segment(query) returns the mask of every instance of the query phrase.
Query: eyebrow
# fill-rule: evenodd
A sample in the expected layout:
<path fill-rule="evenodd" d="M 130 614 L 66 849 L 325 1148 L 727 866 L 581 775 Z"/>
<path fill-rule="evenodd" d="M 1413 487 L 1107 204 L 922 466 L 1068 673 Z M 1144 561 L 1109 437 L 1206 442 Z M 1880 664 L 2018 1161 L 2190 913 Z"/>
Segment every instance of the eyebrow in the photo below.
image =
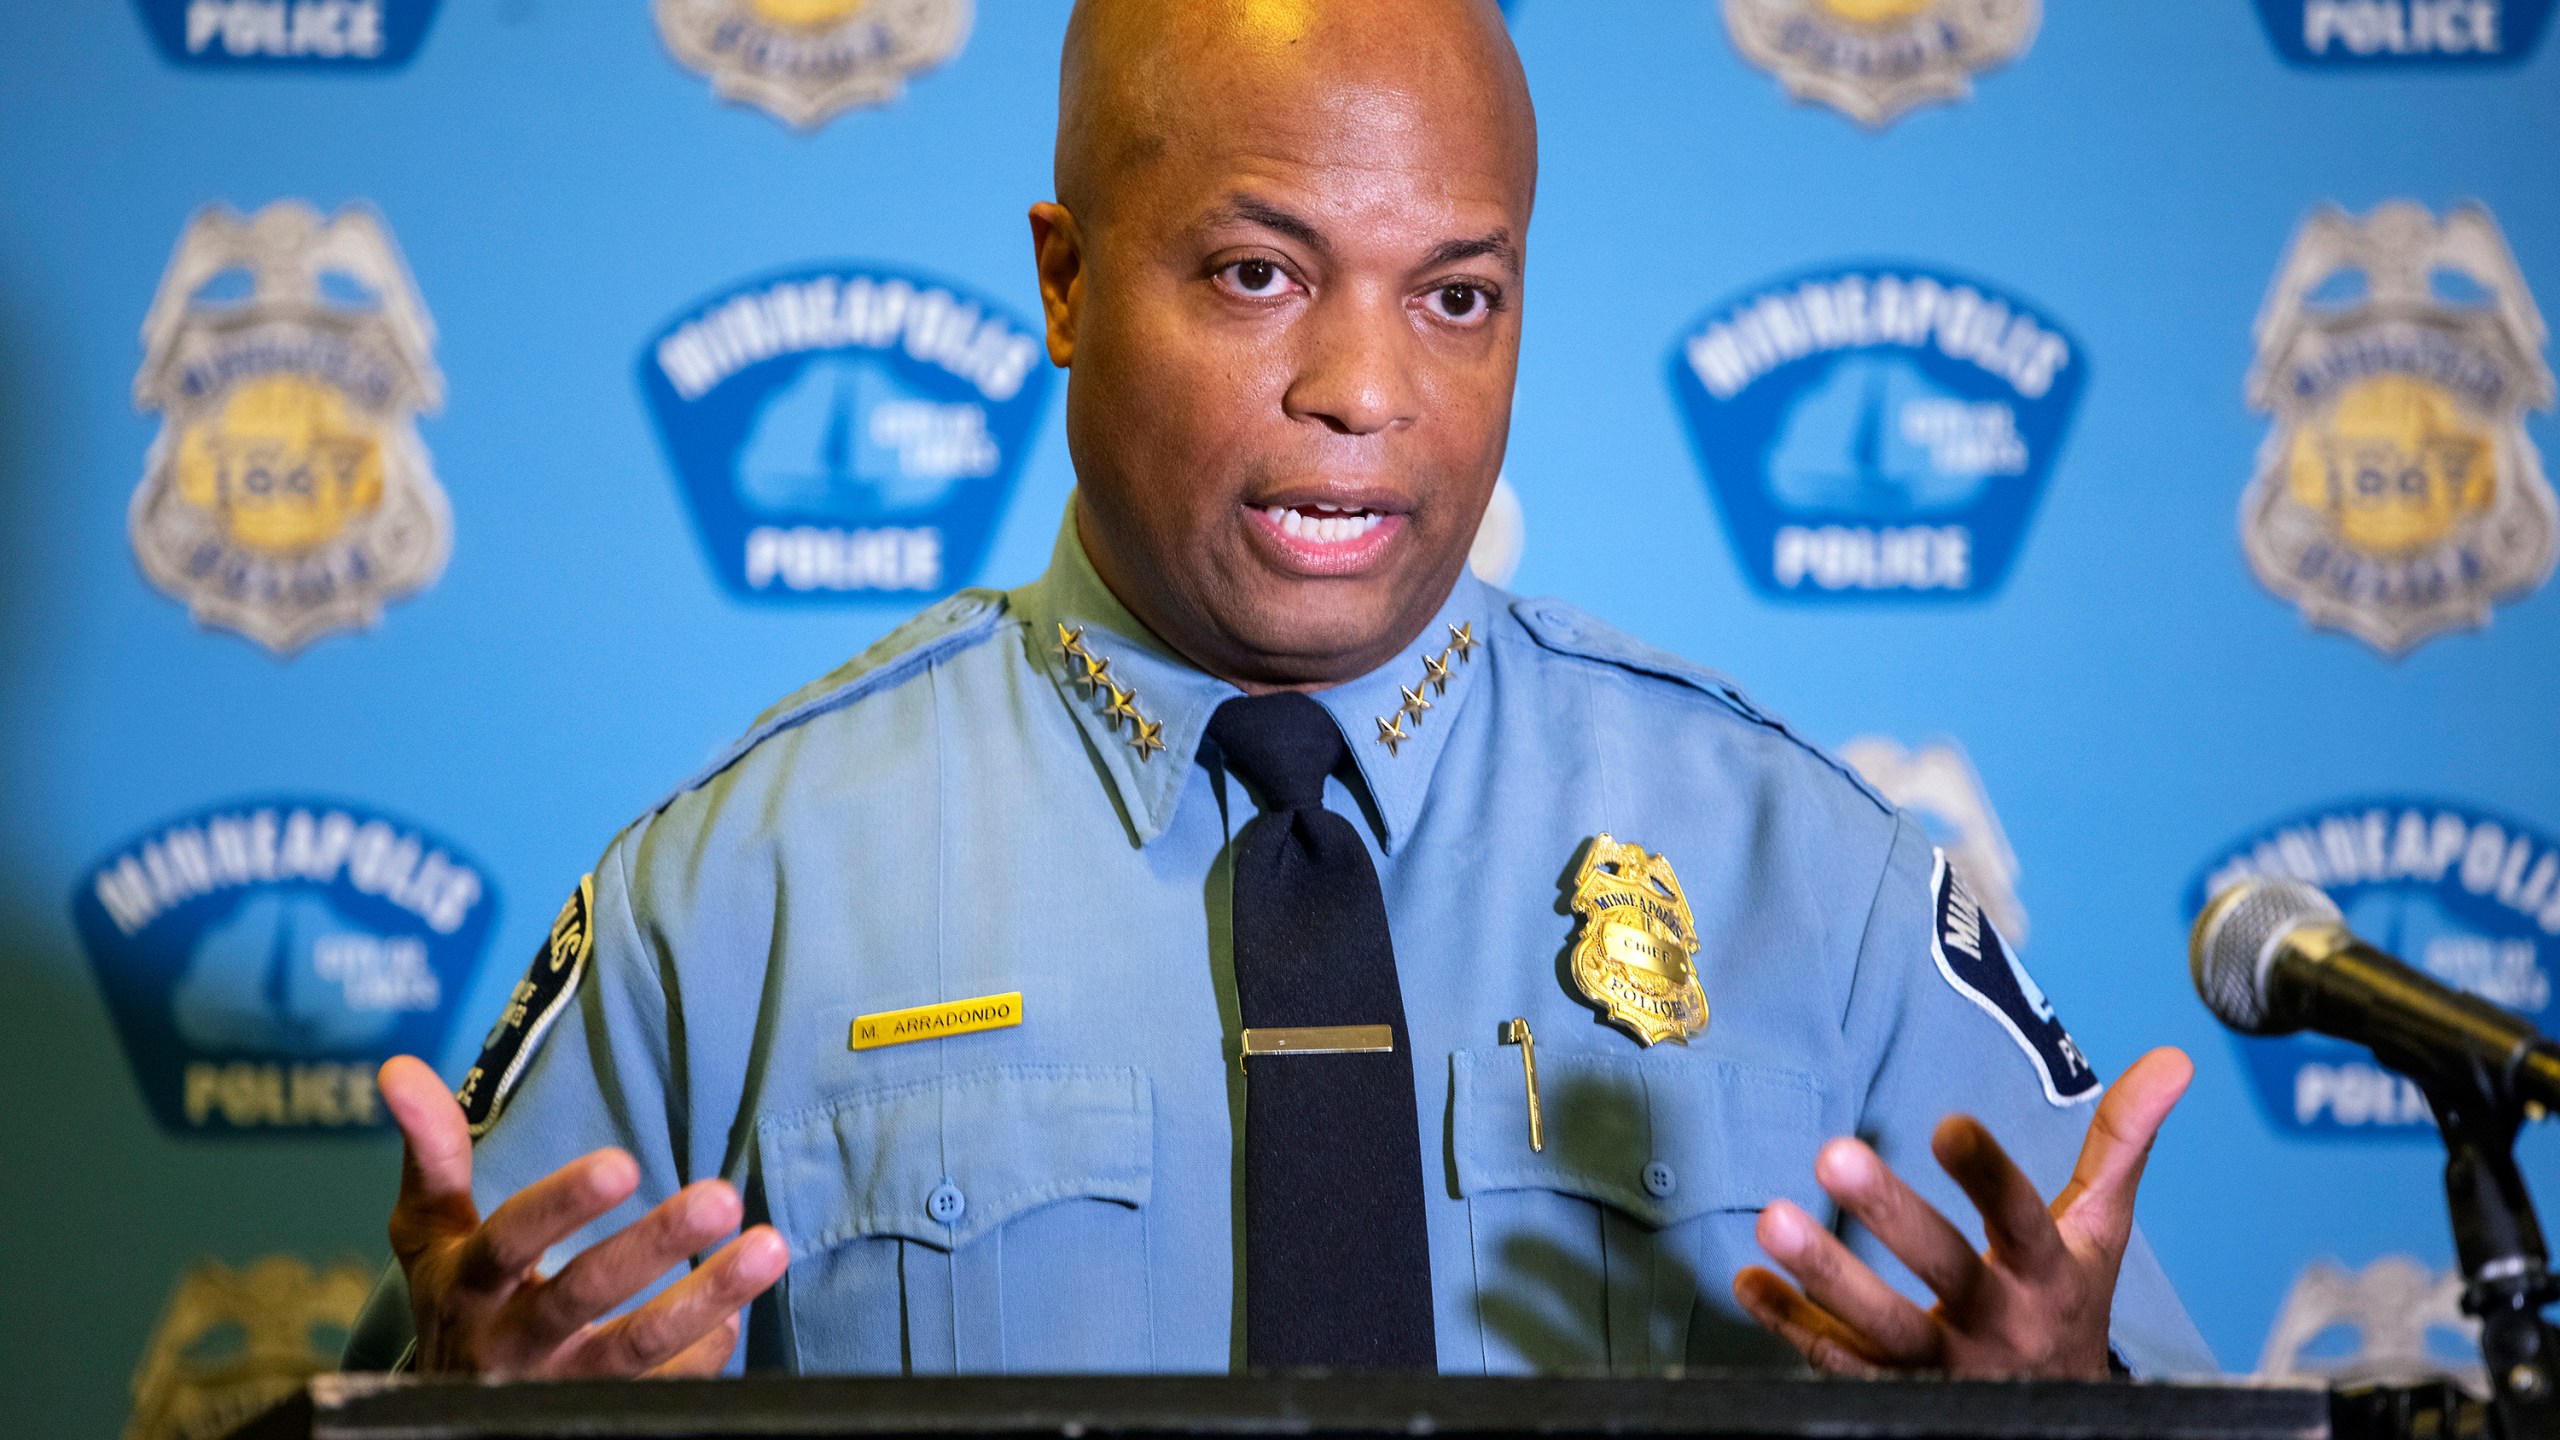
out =
<path fill-rule="evenodd" d="M 1296 241 L 1323 256 L 1330 256 L 1333 248 L 1313 223 L 1288 210 L 1253 197 L 1240 195 L 1232 197 L 1209 217 L 1211 223 L 1238 221 L 1259 226 Z M 1419 268 L 1428 270 L 1482 257 L 1495 258 L 1516 274 L 1519 269 L 1519 252 L 1508 230 L 1500 228 L 1479 236 L 1440 242 L 1427 253 Z"/>
<path fill-rule="evenodd" d="M 1422 268 L 1433 269 L 1471 259 L 1489 257 L 1499 261 L 1516 274 L 1519 269 L 1519 255 L 1507 229 L 1498 229 L 1478 237 L 1446 241 L 1435 247 L 1426 257 Z"/>

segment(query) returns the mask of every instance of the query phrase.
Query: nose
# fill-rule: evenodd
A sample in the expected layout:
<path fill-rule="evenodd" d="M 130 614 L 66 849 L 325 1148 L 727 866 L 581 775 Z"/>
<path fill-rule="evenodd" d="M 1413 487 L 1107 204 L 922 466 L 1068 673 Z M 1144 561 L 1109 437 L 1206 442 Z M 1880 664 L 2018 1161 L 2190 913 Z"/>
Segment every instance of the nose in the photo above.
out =
<path fill-rule="evenodd" d="M 1297 328 L 1298 365 L 1282 402 L 1290 418 L 1320 424 L 1341 435 L 1370 435 L 1411 424 L 1416 417 L 1414 386 L 1407 350 L 1415 341 L 1399 297 L 1358 288 L 1337 291 L 1320 299 Z"/>

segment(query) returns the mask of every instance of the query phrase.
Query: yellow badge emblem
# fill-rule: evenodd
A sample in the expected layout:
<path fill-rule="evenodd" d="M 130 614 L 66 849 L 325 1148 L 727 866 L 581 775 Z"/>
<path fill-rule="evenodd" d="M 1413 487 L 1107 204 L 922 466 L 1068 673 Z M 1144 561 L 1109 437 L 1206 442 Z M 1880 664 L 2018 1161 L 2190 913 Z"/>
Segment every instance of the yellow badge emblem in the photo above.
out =
<path fill-rule="evenodd" d="M 1580 932 L 1570 959 L 1575 986 L 1611 1020 L 1647 1046 L 1668 1038 L 1685 1043 L 1708 1026 L 1708 1006 L 1691 959 L 1699 949 L 1692 916 L 1675 873 L 1666 858 L 1602 833 L 1591 842 L 1576 876 L 1571 906 L 1580 919 Z"/>
<path fill-rule="evenodd" d="M 860 1051 L 918 1041 L 943 1038 L 1021 1025 L 1023 1017 L 1023 1000 L 1020 991 L 857 1016 L 852 1025 L 849 1040 L 850 1049 Z"/>

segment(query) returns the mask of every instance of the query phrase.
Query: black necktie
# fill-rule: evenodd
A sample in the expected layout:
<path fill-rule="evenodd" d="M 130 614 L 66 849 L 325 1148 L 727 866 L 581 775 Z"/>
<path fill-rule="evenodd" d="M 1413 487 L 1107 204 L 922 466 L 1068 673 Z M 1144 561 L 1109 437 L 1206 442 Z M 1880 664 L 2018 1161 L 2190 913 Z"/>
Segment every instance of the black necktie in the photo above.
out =
<path fill-rule="evenodd" d="M 1247 1360 L 1253 1368 L 1436 1370 L 1435 1332 L 1411 1051 L 1382 894 L 1367 849 L 1349 821 L 1323 806 L 1323 780 L 1346 759 L 1345 743 L 1327 711 L 1303 693 L 1282 692 L 1224 702 L 1207 733 L 1265 808 L 1239 831 L 1233 846 L 1233 954 L 1241 1022 L 1245 1028 L 1389 1025 L 1394 1045 L 1389 1053 L 1258 1055 L 1249 1062 L 1245 1082 L 1245 1297 Z"/>

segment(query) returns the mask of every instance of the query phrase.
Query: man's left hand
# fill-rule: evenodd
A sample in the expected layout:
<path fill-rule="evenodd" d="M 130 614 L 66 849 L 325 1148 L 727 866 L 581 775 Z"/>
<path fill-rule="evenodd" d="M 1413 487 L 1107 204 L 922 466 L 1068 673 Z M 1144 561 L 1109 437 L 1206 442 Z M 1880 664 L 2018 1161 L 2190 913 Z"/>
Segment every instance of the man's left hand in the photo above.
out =
<path fill-rule="evenodd" d="M 1756 1229 L 1758 1242 L 1803 1288 L 1757 1266 L 1736 1276 L 1735 1297 L 1752 1316 L 1825 1371 L 1867 1375 L 1914 1368 L 1964 1377 L 2102 1379 L 2108 1375 L 2109 1316 L 2118 1273 L 2131 1234 L 2136 1190 L 2157 1131 L 2193 1076 L 2193 1063 L 2181 1051 L 2167 1047 L 2147 1053 L 2120 1077 L 2098 1104 L 2071 1180 L 2048 1205 L 1978 1120 L 1950 1115 L 1934 1131 L 1932 1152 L 1981 1213 L 1989 1245 L 1982 1253 L 1857 1139 L 1835 1139 L 1816 1158 L 1816 1176 L 1826 1192 L 1928 1285 L 1939 1301 L 1927 1312 L 1902 1296 L 1803 1209 L 1782 1199 L 1765 1207 Z"/>

